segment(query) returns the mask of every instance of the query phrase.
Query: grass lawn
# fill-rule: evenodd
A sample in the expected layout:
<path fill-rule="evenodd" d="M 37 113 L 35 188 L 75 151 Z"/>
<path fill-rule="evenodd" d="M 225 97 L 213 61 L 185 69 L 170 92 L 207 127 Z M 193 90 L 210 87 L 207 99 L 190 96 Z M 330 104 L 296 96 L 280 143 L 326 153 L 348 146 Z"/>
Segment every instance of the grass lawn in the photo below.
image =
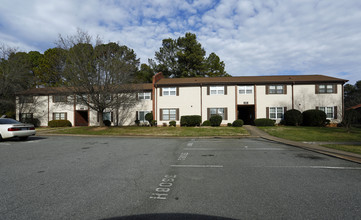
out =
<path fill-rule="evenodd" d="M 213 136 L 237 136 L 248 135 L 248 132 L 244 128 L 234 127 L 69 127 L 67 128 L 44 128 L 36 129 L 40 132 L 45 132 L 51 134 L 73 134 L 90 135 L 94 135 L 135 136 L 158 136 L 181 137 L 190 137 Z"/>
<path fill-rule="evenodd" d="M 332 127 L 305 127 L 283 126 L 276 126 L 272 127 L 258 127 L 273 136 L 295 141 L 309 141 L 332 142 L 361 142 L 361 128 L 354 128 L 348 133 L 344 128 Z"/>
<path fill-rule="evenodd" d="M 322 145 L 322 146 L 329 148 L 345 151 L 354 153 L 361 154 L 361 145 L 340 145 L 328 144 L 326 145 Z"/>

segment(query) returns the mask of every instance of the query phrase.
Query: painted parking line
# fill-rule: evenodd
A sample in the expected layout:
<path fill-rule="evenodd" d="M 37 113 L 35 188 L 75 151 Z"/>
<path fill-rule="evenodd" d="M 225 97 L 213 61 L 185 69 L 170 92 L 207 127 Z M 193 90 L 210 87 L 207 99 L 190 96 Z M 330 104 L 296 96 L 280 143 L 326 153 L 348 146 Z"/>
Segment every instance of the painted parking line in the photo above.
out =
<path fill-rule="evenodd" d="M 193 146 L 193 142 L 189 142 L 187 145 L 187 147 L 192 147 Z"/>
<path fill-rule="evenodd" d="M 178 158 L 178 160 L 182 160 L 183 161 L 187 158 L 188 154 L 188 152 L 183 152 L 185 153 L 181 153 L 181 154 Z"/>
<path fill-rule="evenodd" d="M 253 166 L 248 168 L 287 168 L 304 169 L 326 169 L 343 170 L 361 170 L 361 167 L 342 167 L 324 166 Z M 246 168 L 245 166 L 244 168 Z"/>
<path fill-rule="evenodd" d="M 209 148 L 186 148 L 183 150 L 204 151 L 284 151 L 287 149 L 277 148 L 253 148 L 245 147 L 243 148 Z"/>
<path fill-rule="evenodd" d="M 223 168 L 223 165 L 170 165 L 171 167 L 184 168 Z"/>

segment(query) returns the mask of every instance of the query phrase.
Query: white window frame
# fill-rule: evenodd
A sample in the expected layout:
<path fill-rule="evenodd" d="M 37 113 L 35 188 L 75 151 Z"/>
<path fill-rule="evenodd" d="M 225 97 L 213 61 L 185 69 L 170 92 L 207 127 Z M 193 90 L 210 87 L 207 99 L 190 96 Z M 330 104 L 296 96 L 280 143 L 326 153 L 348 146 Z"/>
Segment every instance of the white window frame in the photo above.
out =
<path fill-rule="evenodd" d="M 253 94 L 253 87 L 255 86 L 238 86 L 238 93 L 241 94 Z"/>
<path fill-rule="evenodd" d="M 318 109 L 325 112 L 326 114 L 326 118 L 329 119 L 334 119 L 334 111 L 335 113 L 334 108 L 333 106 L 322 106 L 324 107 L 319 107 Z M 330 116 L 332 117 L 329 117 Z"/>
<path fill-rule="evenodd" d="M 150 100 L 151 98 L 151 92 L 140 92 L 142 93 L 138 93 L 138 99 L 141 100 Z"/>
<path fill-rule="evenodd" d="M 67 120 L 66 115 L 67 117 L 67 113 L 65 112 L 54 112 L 53 115 L 53 120 Z"/>
<path fill-rule="evenodd" d="M 223 86 L 210 86 L 210 95 L 224 95 L 225 93 L 225 87 Z"/>
<path fill-rule="evenodd" d="M 141 122 L 147 122 L 146 118 L 145 120 L 145 115 L 149 113 L 151 113 L 151 111 L 141 110 L 143 111 L 138 111 L 138 120 Z M 143 119 L 141 118 L 141 114 L 143 114 Z"/>
<path fill-rule="evenodd" d="M 107 120 L 112 121 L 112 113 L 110 112 L 104 112 L 102 113 L 103 115 L 103 121 Z M 109 118 L 108 120 L 108 116 L 105 115 L 109 115 Z"/>
<path fill-rule="evenodd" d="M 215 115 L 220 115 L 222 118 L 223 121 L 225 117 L 225 108 L 210 108 L 209 113 L 209 117 L 211 117 Z"/>
<path fill-rule="evenodd" d="M 284 107 L 269 107 L 269 118 L 274 120 L 278 120 L 283 119 L 284 115 Z"/>
<path fill-rule="evenodd" d="M 177 88 L 175 87 L 164 87 L 166 88 L 162 88 L 162 95 L 165 96 L 176 96 L 177 90 Z"/>
<path fill-rule="evenodd" d="M 172 121 L 172 120 L 176 121 L 177 115 L 177 110 L 175 109 L 162 109 L 162 121 Z"/>
<path fill-rule="evenodd" d="M 268 93 L 271 94 L 284 94 L 284 86 L 282 85 L 269 85 L 268 88 L 269 86 L 268 90 L 269 88 Z"/>

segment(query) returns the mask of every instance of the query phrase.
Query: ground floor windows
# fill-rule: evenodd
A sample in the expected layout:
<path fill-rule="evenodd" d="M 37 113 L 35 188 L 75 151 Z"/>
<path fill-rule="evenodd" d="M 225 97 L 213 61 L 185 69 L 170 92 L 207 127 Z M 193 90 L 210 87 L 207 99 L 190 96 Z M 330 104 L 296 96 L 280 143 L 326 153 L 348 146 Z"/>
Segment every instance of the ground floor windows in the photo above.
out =
<path fill-rule="evenodd" d="M 160 112 L 160 120 L 162 121 L 166 121 L 179 120 L 179 109 L 161 109 Z"/>
<path fill-rule="evenodd" d="M 337 117 L 336 110 L 337 112 L 337 107 L 335 106 L 331 107 L 318 107 L 318 109 L 325 112 L 326 114 L 326 118 L 329 119 L 336 119 Z"/>
<path fill-rule="evenodd" d="M 151 111 L 138 111 L 137 116 L 138 118 L 137 119 L 141 122 L 145 122 L 148 120 L 145 119 L 145 115 L 149 113 L 151 113 Z"/>
<path fill-rule="evenodd" d="M 112 112 L 103 112 L 103 121 L 108 120 L 108 121 L 112 121 Z"/>
<path fill-rule="evenodd" d="M 208 108 L 208 121 L 210 118 L 211 117 L 215 115 L 220 115 L 222 118 L 222 120 L 228 120 L 227 117 L 227 108 Z"/>
<path fill-rule="evenodd" d="M 60 113 L 53 113 L 53 120 L 67 120 L 67 113 L 62 112 Z"/>
<path fill-rule="evenodd" d="M 19 116 L 20 122 L 21 122 L 25 123 L 32 119 L 33 119 L 33 113 L 20 113 L 20 118 Z"/>
<path fill-rule="evenodd" d="M 280 120 L 283 119 L 284 114 L 285 110 L 285 108 L 283 107 L 270 107 L 268 108 L 267 106 L 267 114 L 268 118 L 276 120 Z"/>

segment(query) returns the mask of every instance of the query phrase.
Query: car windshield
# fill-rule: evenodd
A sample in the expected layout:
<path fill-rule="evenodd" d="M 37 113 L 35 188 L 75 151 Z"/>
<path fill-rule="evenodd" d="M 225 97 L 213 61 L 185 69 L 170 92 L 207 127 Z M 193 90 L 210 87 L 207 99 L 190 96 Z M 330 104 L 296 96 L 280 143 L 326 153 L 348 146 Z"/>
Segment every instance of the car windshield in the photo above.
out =
<path fill-rule="evenodd" d="M 7 118 L 1 118 L 0 120 L 0 124 L 20 124 L 22 123 L 13 119 Z"/>

